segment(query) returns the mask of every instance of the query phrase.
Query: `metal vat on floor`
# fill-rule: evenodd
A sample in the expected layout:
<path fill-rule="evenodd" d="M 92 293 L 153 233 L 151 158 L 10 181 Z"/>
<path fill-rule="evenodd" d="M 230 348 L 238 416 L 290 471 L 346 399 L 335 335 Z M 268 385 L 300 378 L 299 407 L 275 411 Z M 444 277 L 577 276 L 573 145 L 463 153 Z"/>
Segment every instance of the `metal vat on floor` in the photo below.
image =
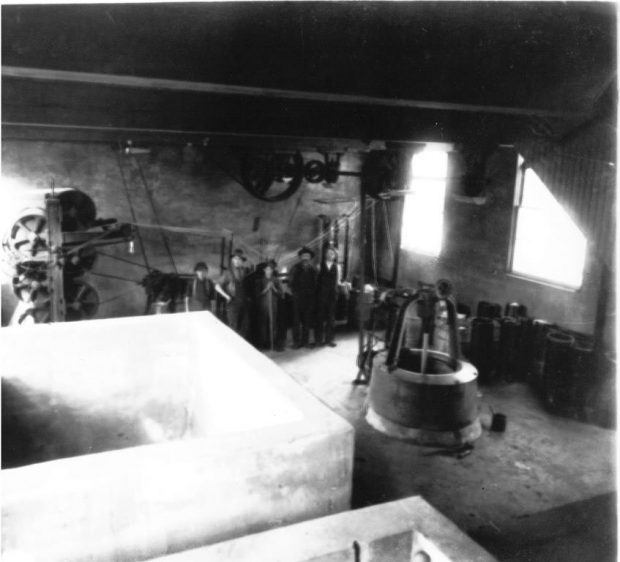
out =
<path fill-rule="evenodd" d="M 458 358 L 455 305 L 450 300 L 419 291 L 407 297 L 401 308 L 389 348 L 375 356 L 369 391 L 367 421 L 373 428 L 394 437 L 413 440 L 423 445 L 456 446 L 471 442 L 480 436 L 481 428 L 478 416 L 477 389 L 477 370 L 472 364 Z M 429 334 L 433 325 L 429 320 L 432 316 L 435 305 L 440 302 L 447 309 L 451 336 L 448 354 L 428 348 Z M 424 336 L 422 348 L 402 347 L 408 307 L 416 305 L 418 314 L 422 320 Z"/>

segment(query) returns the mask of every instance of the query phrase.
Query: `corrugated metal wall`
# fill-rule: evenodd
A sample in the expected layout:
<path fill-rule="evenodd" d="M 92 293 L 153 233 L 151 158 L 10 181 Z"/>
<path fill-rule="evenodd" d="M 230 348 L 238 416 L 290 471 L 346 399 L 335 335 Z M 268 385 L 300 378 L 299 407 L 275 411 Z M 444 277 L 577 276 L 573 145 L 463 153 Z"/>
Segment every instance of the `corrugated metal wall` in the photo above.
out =
<path fill-rule="evenodd" d="M 524 143 L 518 147 L 525 160 L 526 165 L 534 170 L 583 231 L 600 257 L 610 264 L 615 233 L 616 150 L 615 132 L 610 126 L 599 124 L 583 129 L 560 142 L 538 141 Z"/>

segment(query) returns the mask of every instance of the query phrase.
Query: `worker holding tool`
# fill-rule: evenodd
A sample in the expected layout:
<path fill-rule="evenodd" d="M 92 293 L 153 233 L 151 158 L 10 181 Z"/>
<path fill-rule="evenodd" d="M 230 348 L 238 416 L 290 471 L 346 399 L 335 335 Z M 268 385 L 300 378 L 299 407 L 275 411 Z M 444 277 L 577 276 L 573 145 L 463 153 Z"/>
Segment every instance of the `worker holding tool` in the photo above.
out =
<path fill-rule="evenodd" d="M 275 261 L 271 260 L 263 264 L 261 264 L 257 267 L 258 273 L 255 283 L 256 313 L 257 317 L 257 341 L 260 349 L 268 349 L 281 351 L 283 348 L 283 342 L 279 341 L 278 318 L 280 301 L 283 295 L 283 289 L 277 277 L 276 265 Z"/>
<path fill-rule="evenodd" d="M 230 257 L 228 269 L 224 270 L 215 284 L 215 290 L 226 302 L 225 316 L 224 321 L 234 330 L 240 335 L 245 338 L 248 334 L 248 293 L 245 280 L 250 271 L 246 264 L 247 260 L 241 250 L 236 250 Z"/>

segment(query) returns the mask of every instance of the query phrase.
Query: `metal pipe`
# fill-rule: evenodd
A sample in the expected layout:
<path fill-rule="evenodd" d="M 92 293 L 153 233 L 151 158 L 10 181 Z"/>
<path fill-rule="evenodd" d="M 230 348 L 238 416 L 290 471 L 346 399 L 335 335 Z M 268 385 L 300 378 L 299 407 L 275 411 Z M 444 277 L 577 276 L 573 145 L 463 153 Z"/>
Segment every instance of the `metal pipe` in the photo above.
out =
<path fill-rule="evenodd" d="M 220 272 L 221 274 L 224 270 L 226 266 L 226 261 L 225 257 L 226 251 L 226 237 L 222 236 L 221 240 L 220 251 Z"/>
<path fill-rule="evenodd" d="M 49 197 L 46 201 L 46 211 L 49 242 L 48 280 L 50 296 L 50 318 L 51 322 L 60 322 L 64 321 L 66 312 L 65 305 L 63 275 L 63 269 L 60 260 L 62 249 L 62 212 L 59 198 L 54 197 Z"/>
<path fill-rule="evenodd" d="M 343 279 L 348 279 L 349 267 L 349 246 L 350 230 L 349 216 L 345 215 L 344 245 L 343 266 Z"/>
<path fill-rule="evenodd" d="M 358 307 L 358 321 L 359 325 L 358 344 L 358 357 L 363 353 L 364 341 L 364 297 L 365 275 L 366 243 L 365 236 L 366 222 L 365 218 L 366 212 L 366 194 L 362 182 L 360 182 L 360 206 L 361 210 L 360 217 L 360 239 L 359 262 L 359 284 Z"/>
<path fill-rule="evenodd" d="M 428 356 L 429 338 L 429 334 L 426 332 L 424 332 L 423 335 L 422 351 L 421 362 L 421 367 L 420 374 L 425 375 Z"/>

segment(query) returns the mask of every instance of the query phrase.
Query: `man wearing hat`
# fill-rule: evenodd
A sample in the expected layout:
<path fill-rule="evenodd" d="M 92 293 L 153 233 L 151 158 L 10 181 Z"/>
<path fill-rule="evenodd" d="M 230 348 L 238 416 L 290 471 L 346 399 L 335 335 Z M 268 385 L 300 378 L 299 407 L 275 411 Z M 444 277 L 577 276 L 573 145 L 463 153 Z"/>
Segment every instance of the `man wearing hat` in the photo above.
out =
<path fill-rule="evenodd" d="M 205 310 L 212 311 L 212 302 L 215 296 L 213 283 L 208 277 L 208 267 L 205 262 L 197 262 L 194 269 L 195 274 L 195 278 L 187 284 L 187 290 L 185 298 L 185 308 L 186 312 L 191 311 Z"/>
<path fill-rule="evenodd" d="M 314 256 L 314 252 L 305 246 L 298 251 L 299 262 L 294 265 L 290 272 L 290 286 L 293 298 L 293 310 L 294 314 L 293 325 L 293 332 L 294 348 L 299 348 L 303 346 L 310 347 L 314 346 L 309 340 L 309 334 L 310 330 L 314 325 L 314 314 L 317 280 L 317 272 L 312 262 Z"/>

